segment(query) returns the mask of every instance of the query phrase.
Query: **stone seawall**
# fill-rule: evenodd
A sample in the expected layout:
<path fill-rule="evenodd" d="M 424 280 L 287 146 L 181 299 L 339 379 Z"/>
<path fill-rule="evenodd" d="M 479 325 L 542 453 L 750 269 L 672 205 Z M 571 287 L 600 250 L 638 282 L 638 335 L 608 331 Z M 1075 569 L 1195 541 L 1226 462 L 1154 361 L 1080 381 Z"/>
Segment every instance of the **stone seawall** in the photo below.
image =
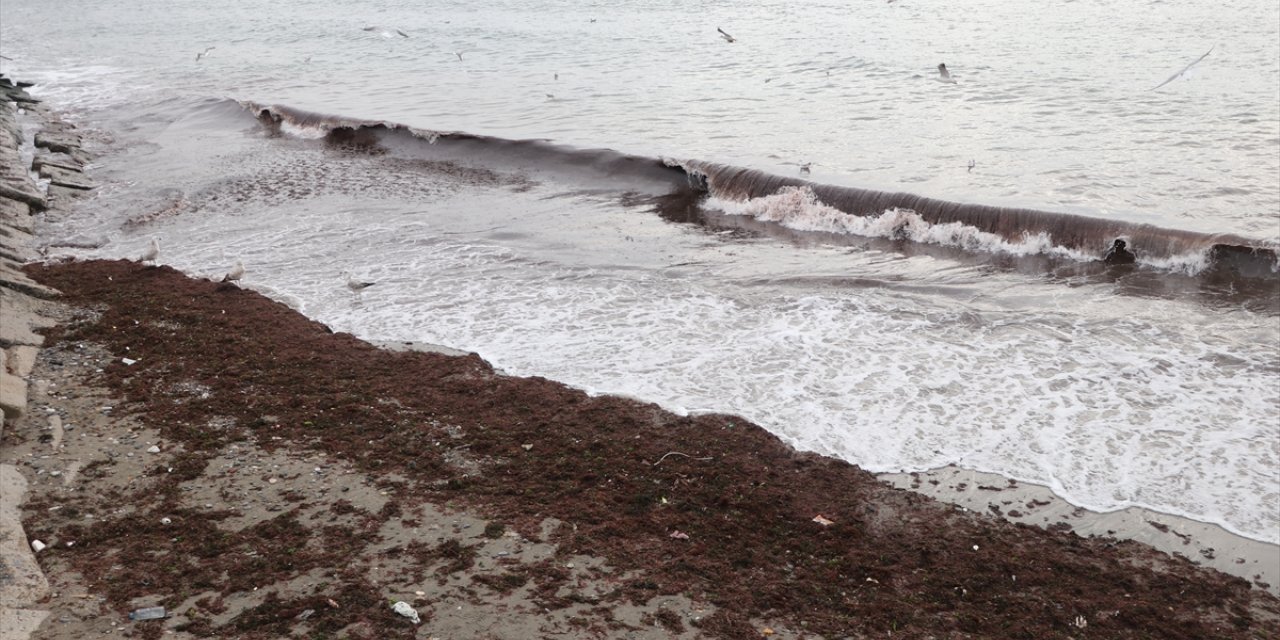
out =
<path fill-rule="evenodd" d="M 59 292 L 36 283 L 21 272 L 22 265 L 40 258 L 36 243 L 36 216 L 67 208 L 73 200 L 94 187 L 83 171 L 86 160 L 73 125 L 58 120 L 25 91 L 25 85 L 0 76 L 0 414 L 0 453 L 4 453 L 4 428 L 28 411 L 28 381 L 44 338 L 40 332 L 52 326 L 52 301 Z M 23 475 L 11 464 L 0 464 L 0 640 L 25 640 L 47 616 L 48 583 L 32 551 L 36 543 L 27 539 L 20 518 L 27 485 Z M 32 156 L 28 156 L 20 115 L 37 124 Z M 34 157 L 29 169 L 23 157 Z M 35 171 L 43 187 L 31 175 Z"/>

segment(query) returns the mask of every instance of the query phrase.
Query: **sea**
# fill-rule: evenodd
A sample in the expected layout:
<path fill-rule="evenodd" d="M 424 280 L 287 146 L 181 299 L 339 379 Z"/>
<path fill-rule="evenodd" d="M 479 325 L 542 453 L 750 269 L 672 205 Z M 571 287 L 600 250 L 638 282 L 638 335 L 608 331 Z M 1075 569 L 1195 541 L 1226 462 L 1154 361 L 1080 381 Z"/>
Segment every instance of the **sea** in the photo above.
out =
<path fill-rule="evenodd" d="M 593 393 L 627 395 L 683 413 L 728 412 L 753 420 L 797 448 L 837 457 L 879 473 L 956 465 L 1047 486 L 1070 503 L 1099 512 L 1138 506 L 1211 523 L 1252 539 L 1280 543 L 1280 17 L 1275 0 L 973 0 L 962 3 L 918 0 L 493 0 L 481 3 L 439 0 L 5 0 L 0 5 L 0 69 L 79 128 L 95 157 L 88 171 L 100 186 L 70 213 L 42 217 L 39 231 L 49 257 L 136 258 L 156 237 L 160 261 L 195 276 L 219 278 L 238 261 L 246 268 L 241 283 L 332 327 L 369 340 L 432 343 L 475 352 L 508 374 L 544 376 Z M 1135 264 L 1102 261 L 1115 239 L 1126 240 Z M 356 294 L 345 285 L 352 280 L 378 283 Z"/>

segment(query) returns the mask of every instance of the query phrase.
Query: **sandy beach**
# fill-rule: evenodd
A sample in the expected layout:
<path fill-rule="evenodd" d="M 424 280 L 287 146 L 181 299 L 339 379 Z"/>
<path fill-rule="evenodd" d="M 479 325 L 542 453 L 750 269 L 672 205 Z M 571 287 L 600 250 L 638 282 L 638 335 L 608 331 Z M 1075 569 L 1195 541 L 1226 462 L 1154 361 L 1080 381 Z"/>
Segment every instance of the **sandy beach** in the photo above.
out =
<path fill-rule="evenodd" d="M 51 613 L 35 637 L 246 638 L 749 638 L 1259 638 L 1280 635 L 1280 601 L 1260 585 L 1133 542 L 1014 523 L 985 510 L 960 508 L 889 484 L 844 462 L 794 451 L 759 427 L 731 415 L 676 416 L 653 405 L 612 397 L 592 397 L 549 380 L 501 375 L 477 356 L 381 349 L 327 328 L 254 292 L 138 263 L 98 261 L 27 266 L 29 276 L 64 293 L 60 314 L 32 375 L 32 410 L 4 434 L 5 462 L 20 466 L 32 492 L 22 514 L 28 535 L 48 545 L 38 556 L 52 586 Z M 165 619 L 130 623 L 127 613 L 145 606 L 165 606 Z M 420 621 L 393 612 L 396 601 L 410 604 Z"/>

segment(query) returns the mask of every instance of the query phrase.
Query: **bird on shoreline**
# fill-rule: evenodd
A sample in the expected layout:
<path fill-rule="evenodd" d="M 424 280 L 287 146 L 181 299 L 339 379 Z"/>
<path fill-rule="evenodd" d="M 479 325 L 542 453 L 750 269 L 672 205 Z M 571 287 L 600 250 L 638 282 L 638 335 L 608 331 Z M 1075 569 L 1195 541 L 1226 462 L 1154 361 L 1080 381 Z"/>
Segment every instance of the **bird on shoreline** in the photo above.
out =
<path fill-rule="evenodd" d="M 144 253 L 139 256 L 138 261 L 145 263 L 149 262 L 153 264 L 158 257 L 160 250 L 158 239 L 152 236 L 149 248 Z"/>
<path fill-rule="evenodd" d="M 811 170 L 812 162 L 807 162 L 802 164 L 801 163 L 799 170 L 801 174 L 810 174 Z"/>
<path fill-rule="evenodd" d="M 231 282 L 240 280 L 243 276 L 245 272 L 245 269 L 240 260 L 237 260 L 231 269 L 224 276 L 221 282 Z"/>
<path fill-rule="evenodd" d="M 717 30 L 721 36 L 724 40 L 730 43 L 736 42 L 736 38 L 735 38 L 717 26 Z"/>
<path fill-rule="evenodd" d="M 204 57 L 207 56 L 209 52 L 215 49 L 217 47 L 212 46 L 205 48 L 205 50 L 196 54 L 195 61 L 198 62 Z"/>
<path fill-rule="evenodd" d="M 1182 76 L 1211 53 L 1217 45 L 1213 45 L 1207 52 L 1163 82 L 1151 89 L 1153 91 L 1162 87 L 1172 82 Z"/>
<path fill-rule="evenodd" d="M 346 285 L 350 290 L 356 293 L 360 293 L 361 291 L 377 284 L 376 282 L 368 281 L 362 281 L 354 279 L 349 272 L 344 271 L 339 275 L 347 277 Z"/>
<path fill-rule="evenodd" d="M 970 172 L 976 167 L 976 160 L 972 159 L 969 162 L 967 171 Z"/>

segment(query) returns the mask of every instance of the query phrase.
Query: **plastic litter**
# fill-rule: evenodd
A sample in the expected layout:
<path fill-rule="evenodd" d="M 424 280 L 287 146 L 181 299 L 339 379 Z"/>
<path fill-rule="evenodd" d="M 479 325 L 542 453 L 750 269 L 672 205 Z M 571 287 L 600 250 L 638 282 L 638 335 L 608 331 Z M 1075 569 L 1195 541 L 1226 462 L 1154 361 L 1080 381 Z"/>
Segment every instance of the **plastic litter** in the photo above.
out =
<path fill-rule="evenodd" d="M 34 552 L 38 553 L 45 549 L 47 545 L 41 541 L 37 539 L 30 541 L 30 546 Z"/>
<path fill-rule="evenodd" d="M 690 539 L 689 535 L 683 532 L 676 530 L 669 534 L 669 538 L 670 537 L 674 539 L 684 540 L 688 540 Z"/>
<path fill-rule="evenodd" d="M 125 357 L 124 356 L 121 360 L 125 365 L 130 366 L 136 363 L 138 361 L 137 360 Z"/>
<path fill-rule="evenodd" d="M 420 624 L 421 620 L 417 611 L 409 604 L 403 601 L 396 601 L 392 607 L 394 612 L 404 617 L 409 618 L 414 624 Z"/>
<path fill-rule="evenodd" d="M 811 520 L 825 527 L 834 524 L 834 521 L 828 519 L 821 514 L 818 514 Z"/>
<path fill-rule="evenodd" d="M 166 612 L 164 607 L 151 607 L 141 608 L 129 613 L 129 619 L 135 621 L 139 621 L 155 619 L 161 619 L 166 617 Z"/>

